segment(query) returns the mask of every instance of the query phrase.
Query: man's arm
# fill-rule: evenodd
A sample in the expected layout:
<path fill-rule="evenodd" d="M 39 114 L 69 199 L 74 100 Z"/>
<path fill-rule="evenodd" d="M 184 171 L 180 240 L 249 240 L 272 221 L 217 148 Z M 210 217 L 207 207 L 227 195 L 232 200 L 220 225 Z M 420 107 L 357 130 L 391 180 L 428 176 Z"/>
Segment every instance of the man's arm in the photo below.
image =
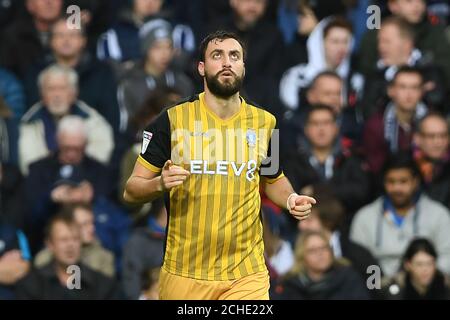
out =
<path fill-rule="evenodd" d="M 182 184 L 190 174 L 187 170 L 175 165 L 173 165 L 171 160 L 167 160 L 162 168 L 161 175 L 155 172 L 150 170 L 137 161 L 134 168 L 131 176 L 128 180 L 125 187 L 124 196 L 124 201 L 134 204 L 149 202 L 161 196 L 164 192 Z"/>
<path fill-rule="evenodd" d="M 283 177 L 272 183 L 265 183 L 265 192 L 269 199 L 281 208 L 286 208 L 296 219 L 301 220 L 307 219 L 311 211 L 312 205 L 316 203 L 316 201 L 314 198 L 306 196 L 302 196 L 295 193 L 289 181 L 286 177 Z"/>

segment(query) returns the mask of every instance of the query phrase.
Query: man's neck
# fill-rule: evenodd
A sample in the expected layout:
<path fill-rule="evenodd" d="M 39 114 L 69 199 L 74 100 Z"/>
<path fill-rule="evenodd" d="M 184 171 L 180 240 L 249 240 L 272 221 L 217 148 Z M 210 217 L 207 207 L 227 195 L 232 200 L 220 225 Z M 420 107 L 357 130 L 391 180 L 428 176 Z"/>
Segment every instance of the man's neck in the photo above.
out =
<path fill-rule="evenodd" d="M 38 32 L 48 32 L 50 28 L 51 24 L 51 23 L 48 22 L 43 20 L 35 19 L 34 20 L 34 24 Z"/>
<path fill-rule="evenodd" d="M 414 118 L 415 112 L 416 111 L 406 111 L 399 109 L 401 108 L 396 107 L 396 116 L 399 124 L 403 126 L 410 126 L 412 123 Z"/>
<path fill-rule="evenodd" d="M 319 281 L 324 277 L 324 273 L 320 272 L 308 271 L 308 275 L 311 280 L 315 282 Z"/>
<path fill-rule="evenodd" d="M 145 62 L 144 68 L 147 75 L 148 74 L 152 76 L 157 77 L 158 77 L 164 73 L 164 70 L 161 70 L 152 65 L 148 62 Z"/>
<path fill-rule="evenodd" d="M 312 153 L 317 160 L 321 163 L 324 163 L 328 157 L 332 154 L 332 147 L 317 148 L 313 147 L 312 149 Z"/>
<path fill-rule="evenodd" d="M 55 54 L 55 58 L 58 64 L 62 65 L 67 67 L 74 68 L 78 65 L 79 61 L 80 61 L 81 55 L 75 55 L 70 57 L 66 57 L 56 56 Z"/>
<path fill-rule="evenodd" d="M 230 118 L 236 114 L 239 110 L 241 106 L 241 100 L 240 102 L 239 92 L 230 97 L 226 98 L 221 98 L 214 95 L 210 92 L 205 85 L 205 102 L 207 107 L 222 120 L 226 120 Z"/>
<path fill-rule="evenodd" d="M 407 215 L 414 206 L 414 203 L 411 202 L 411 203 L 405 206 L 399 207 L 395 207 L 396 214 L 401 216 L 404 217 Z"/>

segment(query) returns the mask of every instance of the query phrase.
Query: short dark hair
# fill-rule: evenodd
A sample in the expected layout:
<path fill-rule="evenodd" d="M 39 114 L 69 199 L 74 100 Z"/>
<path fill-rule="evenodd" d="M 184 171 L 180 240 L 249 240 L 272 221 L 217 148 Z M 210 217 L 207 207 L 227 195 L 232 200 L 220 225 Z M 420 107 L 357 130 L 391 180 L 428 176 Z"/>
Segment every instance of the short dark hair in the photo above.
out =
<path fill-rule="evenodd" d="M 332 115 L 333 119 L 333 121 L 336 121 L 337 119 L 336 115 L 332 107 L 322 104 L 316 104 L 311 106 L 310 106 L 307 111 L 305 119 L 305 124 L 308 124 L 313 113 L 319 111 L 327 111 Z"/>
<path fill-rule="evenodd" d="M 389 85 L 393 85 L 396 81 L 399 75 L 402 74 L 418 74 L 421 80 L 421 84 L 423 84 L 424 80 L 424 78 L 421 70 L 416 67 L 409 66 L 407 65 L 403 65 L 398 69 L 393 78 L 389 83 Z"/>
<path fill-rule="evenodd" d="M 219 30 L 212 33 L 211 33 L 204 38 L 200 44 L 199 49 L 199 61 L 200 61 L 204 62 L 205 60 L 206 51 L 208 44 L 212 41 L 218 39 L 216 40 L 222 41 L 228 39 L 233 39 L 237 41 L 241 46 L 243 51 L 243 59 L 245 62 L 246 54 L 246 47 L 242 39 L 236 34 L 232 32 L 221 30 Z"/>
<path fill-rule="evenodd" d="M 331 29 L 336 28 L 341 28 L 346 30 L 351 34 L 353 34 L 353 29 L 351 24 L 348 20 L 341 16 L 337 16 L 332 19 L 324 29 L 323 32 L 323 38 L 326 38 Z"/>
<path fill-rule="evenodd" d="M 51 237 L 54 226 L 58 223 L 62 223 L 68 226 L 76 226 L 73 213 L 75 207 L 70 205 L 71 206 L 64 206 L 58 213 L 51 217 L 45 228 L 45 239 L 49 240 Z"/>
<path fill-rule="evenodd" d="M 402 169 L 408 169 L 414 177 L 421 177 L 421 174 L 414 159 L 410 153 L 405 151 L 395 153 L 389 156 L 383 167 L 383 176 L 385 177 L 389 171 L 393 170 Z"/>
<path fill-rule="evenodd" d="M 428 254 L 432 256 L 436 259 L 437 259 L 438 255 L 436 250 L 433 245 L 428 239 L 424 238 L 417 238 L 413 240 L 412 240 L 408 246 L 404 254 L 403 259 L 403 263 L 406 262 L 411 261 L 416 254 L 420 252 L 423 252 Z"/>
<path fill-rule="evenodd" d="M 324 184 L 317 184 L 313 186 L 314 192 L 313 196 L 317 200 L 317 204 L 313 206 L 312 210 L 318 214 L 318 217 L 321 223 L 324 227 L 332 232 L 340 228 L 345 216 L 345 209 L 342 203 L 336 195 L 334 190 L 328 185 Z"/>
<path fill-rule="evenodd" d="M 342 82 L 342 79 L 335 71 L 327 70 L 319 73 L 313 78 L 308 87 L 308 91 L 309 90 L 314 87 L 317 83 L 318 80 L 323 77 L 331 77 L 336 79 Z"/>

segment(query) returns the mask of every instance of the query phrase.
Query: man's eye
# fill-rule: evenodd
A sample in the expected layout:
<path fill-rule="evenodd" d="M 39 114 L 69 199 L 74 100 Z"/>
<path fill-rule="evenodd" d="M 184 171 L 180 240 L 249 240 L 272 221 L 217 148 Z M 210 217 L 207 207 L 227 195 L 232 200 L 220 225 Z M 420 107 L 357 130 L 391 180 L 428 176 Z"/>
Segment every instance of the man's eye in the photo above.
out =
<path fill-rule="evenodd" d="M 220 58 L 220 53 L 214 53 L 213 56 L 214 59 L 216 59 Z"/>
<path fill-rule="evenodd" d="M 234 60 L 238 60 L 239 59 L 239 55 L 235 53 L 233 54 L 231 54 L 231 58 Z"/>

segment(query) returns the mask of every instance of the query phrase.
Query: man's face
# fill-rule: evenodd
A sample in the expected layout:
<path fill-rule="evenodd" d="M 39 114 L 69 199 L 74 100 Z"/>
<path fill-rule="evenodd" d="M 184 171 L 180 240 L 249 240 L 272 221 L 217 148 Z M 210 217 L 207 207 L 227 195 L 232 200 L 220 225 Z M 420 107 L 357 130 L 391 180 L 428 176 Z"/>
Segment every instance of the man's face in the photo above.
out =
<path fill-rule="evenodd" d="M 414 255 L 411 261 L 405 263 L 405 269 L 409 272 L 411 276 L 411 280 L 423 287 L 428 287 L 431 283 L 433 279 L 436 272 L 436 263 L 435 258 L 427 253 L 420 251 Z"/>
<path fill-rule="evenodd" d="M 54 21 L 58 18 L 62 11 L 62 7 L 63 1 L 61 0 L 27 0 L 26 5 L 28 10 L 32 16 L 39 20 L 44 21 L 49 23 Z"/>
<path fill-rule="evenodd" d="M 324 110 L 319 110 L 311 112 L 309 119 L 305 127 L 305 134 L 307 138 L 313 147 L 318 148 L 331 148 L 333 145 L 338 133 L 338 128 L 335 120 L 333 116 L 330 111 Z"/>
<path fill-rule="evenodd" d="M 403 208 L 407 207 L 412 203 L 414 194 L 417 190 L 418 186 L 418 179 L 414 177 L 412 173 L 409 169 L 405 168 L 400 168 L 398 169 L 392 169 L 387 172 L 384 179 L 384 184 L 385 190 L 387 194 L 393 203 L 395 207 L 399 208 Z"/>
<path fill-rule="evenodd" d="M 388 94 L 394 103 L 396 107 L 405 112 L 414 112 L 418 103 L 421 101 L 423 95 L 422 80 L 421 76 L 415 73 L 400 73 L 396 78 L 394 82 L 388 89 Z"/>
<path fill-rule="evenodd" d="M 95 239 L 95 232 L 94 217 L 93 212 L 89 210 L 84 208 L 79 207 L 74 210 L 74 219 L 77 224 L 80 228 L 81 240 L 83 244 L 91 244 Z"/>
<path fill-rule="evenodd" d="M 150 65 L 155 69 L 162 73 L 168 69 L 172 60 L 174 53 L 173 45 L 171 40 L 167 39 L 161 39 L 155 41 L 149 49 L 147 55 L 147 60 Z"/>
<path fill-rule="evenodd" d="M 145 17 L 152 15 L 154 15 L 160 12 L 163 2 L 163 0 L 134 0 L 134 5 L 133 9 L 134 13 L 138 15 L 138 16 Z"/>
<path fill-rule="evenodd" d="M 413 24 L 419 23 L 422 19 L 426 11 L 426 2 L 423 0 L 392 0 L 388 2 L 389 10 L 395 15 L 400 17 L 404 19 L 410 23 Z"/>
<path fill-rule="evenodd" d="M 315 235 L 309 237 L 305 243 L 305 252 L 304 261 L 306 269 L 313 272 L 318 273 L 323 273 L 327 271 L 330 267 L 333 262 L 333 255 L 329 244 L 320 237 Z"/>
<path fill-rule="evenodd" d="M 396 25 L 387 23 L 387 24 L 382 25 L 378 33 L 378 49 L 379 55 L 383 62 L 387 66 L 397 66 L 401 65 L 406 64 L 409 57 L 413 49 L 413 44 L 411 40 L 405 37 L 402 37 L 398 28 Z"/>
<path fill-rule="evenodd" d="M 62 164 L 69 165 L 76 165 L 80 163 L 84 157 L 87 140 L 81 133 L 72 133 L 60 132 L 57 137 L 58 146 L 59 154 L 59 160 Z"/>
<path fill-rule="evenodd" d="M 330 29 L 327 35 L 324 40 L 325 57 L 328 65 L 334 68 L 338 67 L 348 55 L 350 51 L 351 34 L 346 28 L 335 27 Z"/>
<path fill-rule="evenodd" d="M 248 26 L 252 26 L 256 24 L 263 16 L 266 8 L 267 0 L 230 0 L 230 5 L 233 10 L 241 22 Z"/>
<path fill-rule="evenodd" d="M 77 92 L 70 83 L 67 77 L 63 75 L 48 74 L 44 79 L 43 84 L 41 90 L 42 100 L 44 104 L 52 115 L 58 117 L 68 114 L 69 110 L 76 99 Z"/>
<path fill-rule="evenodd" d="M 314 86 L 308 90 L 307 94 L 307 98 L 310 105 L 319 104 L 326 105 L 332 107 L 336 114 L 340 114 L 342 107 L 342 81 L 334 77 L 328 76 L 322 76 L 316 80 Z"/>
<path fill-rule="evenodd" d="M 80 257 L 81 250 L 81 246 L 80 233 L 78 227 L 74 224 L 69 225 L 63 222 L 57 222 L 53 225 L 50 237 L 47 242 L 48 248 L 52 253 L 57 263 L 67 266 L 75 264 L 79 261 Z"/>
<path fill-rule="evenodd" d="M 429 117 L 424 120 L 421 125 L 420 131 L 415 134 L 414 138 L 417 145 L 422 150 L 425 155 L 431 159 L 436 160 L 442 159 L 447 153 L 449 149 L 449 134 L 448 125 L 443 119 L 436 117 Z"/>
<path fill-rule="evenodd" d="M 84 49 L 86 44 L 86 40 L 79 29 L 69 29 L 64 21 L 58 21 L 53 27 L 53 31 L 51 40 L 50 44 L 51 48 L 56 56 L 64 58 L 71 58 L 80 55 Z"/>
<path fill-rule="evenodd" d="M 237 93 L 241 89 L 245 70 L 243 58 L 243 50 L 239 42 L 231 38 L 229 38 L 224 40 L 214 39 L 209 43 L 206 49 L 204 62 L 199 62 L 198 69 L 200 75 L 205 78 L 206 87 L 216 96 L 224 98 L 227 98 Z"/>

